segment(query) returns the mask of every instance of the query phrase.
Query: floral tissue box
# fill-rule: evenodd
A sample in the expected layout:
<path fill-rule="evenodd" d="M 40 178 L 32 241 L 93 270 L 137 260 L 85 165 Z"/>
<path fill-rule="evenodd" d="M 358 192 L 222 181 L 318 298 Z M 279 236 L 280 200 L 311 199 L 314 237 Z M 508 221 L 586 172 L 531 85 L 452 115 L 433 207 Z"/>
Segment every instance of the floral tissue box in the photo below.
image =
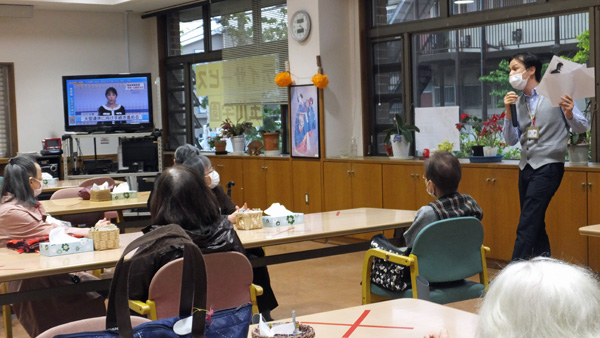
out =
<path fill-rule="evenodd" d="M 118 200 L 136 198 L 137 196 L 137 191 L 129 191 L 125 192 L 111 192 L 111 199 L 114 200 Z"/>
<path fill-rule="evenodd" d="M 56 243 L 44 242 L 39 244 L 39 251 L 41 255 L 46 256 L 54 256 L 71 254 L 85 252 L 94 251 L 94 247 L 93 240 L 88 238 L 82 238 L 77 241 L 69 243 Z"/>
<path fill-rule="evenodd" d="M 294 213 L 290 215 L 274 217 L 272 216 L 262 216 L 263 224 L 266 227 L 273 227 L 291 225 L 304 224 L 304 213 Z"/>

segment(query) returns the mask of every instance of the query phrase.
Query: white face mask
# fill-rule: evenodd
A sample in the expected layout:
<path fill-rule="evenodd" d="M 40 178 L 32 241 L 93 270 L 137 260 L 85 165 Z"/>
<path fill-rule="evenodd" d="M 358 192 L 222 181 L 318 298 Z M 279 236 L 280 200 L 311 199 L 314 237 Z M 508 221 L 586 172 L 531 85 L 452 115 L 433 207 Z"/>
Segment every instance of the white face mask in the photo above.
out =
<path fill-rule="evenodd" d="M 426 190 L 429 195 L 435 199 L 437 199 L 437 196 L 435 196 L 435 192 L 432 188 L 432 191 L 429 190 L 429 182 L 431 182 L 430 180 L 426 180 Z"/>
<path fill-rule="evenodd" d="M 517 90 L 523 90 L 526 86 L 528 82 L 529 77 L 525 79 L 523 79 L 523 75 L 525 74 L 525 70 L 524 72 L 517 74 L 515 74 L 509 77 L 509 81 L 512 87 Z"/>
<path fill-rule="evenodd" d="M 211 180 L 211 184 L 210 182 L 209 187 L 211 189 L 213 189 L 218 185 L 220 181 L 220 177 L 218 173 L 214 170 L 210 172 L 208 176 Z"/>
<path fill-rule="evenodd" d="M 35 179 L 36 178 L 32 178 L 40 184 L 40 188 L 36 189 L 33 189 L 33 191 L 34 197 L 38 197 L 41 193 L 42 191 L 43 181 Z"/>

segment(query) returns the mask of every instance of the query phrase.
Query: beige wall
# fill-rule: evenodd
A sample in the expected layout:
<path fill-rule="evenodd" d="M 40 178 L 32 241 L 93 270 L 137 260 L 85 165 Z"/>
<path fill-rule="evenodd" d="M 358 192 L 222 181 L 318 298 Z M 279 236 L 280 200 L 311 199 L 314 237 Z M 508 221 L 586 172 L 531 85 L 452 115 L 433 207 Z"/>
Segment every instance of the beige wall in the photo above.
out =
<path fill-rule="evenodd" d="M 0 62 L 12 62 L 15 66 L 16 97 L 19 152 L 37 151 L 41 149 L 41 138 L 60 137 L 64 132 L 62 85 L 62 76 L 69 75 L 104 74 L 132 72 L 151 72 L 153 80 L 158 76 L 158 66 L 155 18 L 142 20 L 137 14 L 85 12 L 47 11 L 35 10 L 33 18 L 0 18 Z M 108 145 L 102 145 L 98 141 L 98 154 L 116 153 L 116 138 L 110 138 Z M 93 149 L 90 140 L 82 141 L 83 155 L 93 155 Z M 157 109 L 155 109 L 155 124 L 160 125 L 160 120 Z M 154 104 L 156 108 L 156 91 L 153 87 Z"/>
<path fill-rule="evenodd" d="M 360 54 L 358 18 L 358 0 L 288 0 L 288 15 L 289 19 L 297 10 L 305 10 L 310 14 L 312 27 L 308 39 L 302 42 L 297 42 L 290 38 L 288 43 L 290 59 L 290 68 L 295 84 L 311 84 L 311 78 L 317 72 L 316 55 L 320 55 L 324 72 L 328 76 L 330 83 L 324 91 L 326 151 L 327 157 L 335 157 L 348 153 L 352 137 L 356 138 L 357 144 L 362 144 L 362 112 L 360 66 Z M 362 150 L 360 146 L 358 155 L 362 156 Z"/>

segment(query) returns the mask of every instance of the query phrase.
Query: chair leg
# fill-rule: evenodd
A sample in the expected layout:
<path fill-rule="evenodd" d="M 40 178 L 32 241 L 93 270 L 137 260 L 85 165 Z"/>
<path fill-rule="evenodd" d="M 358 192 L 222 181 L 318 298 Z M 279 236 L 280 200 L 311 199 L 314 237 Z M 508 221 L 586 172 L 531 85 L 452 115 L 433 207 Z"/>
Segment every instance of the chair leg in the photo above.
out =
<path fill-rule="evenodd" d="M 3 317 L 4 327 L 5 337 L 8 338 L 12 338 L 12 316 L 11 309 L 10 305 L 3 305 L 2 307 Z M 6 283 L 1 283 L 1 293 L 7 293 L 7 287 Z"/>

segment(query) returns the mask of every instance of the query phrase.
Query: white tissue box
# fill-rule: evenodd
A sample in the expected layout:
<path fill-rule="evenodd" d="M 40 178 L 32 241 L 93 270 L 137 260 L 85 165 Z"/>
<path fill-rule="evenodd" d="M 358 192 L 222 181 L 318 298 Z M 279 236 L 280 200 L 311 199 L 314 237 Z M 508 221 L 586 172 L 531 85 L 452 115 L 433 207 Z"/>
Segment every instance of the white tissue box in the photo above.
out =
<path fill-rule="evenodd" d="M 88 238 L 82 238 L 77 240 L 79 241 L 68 243 L 56 243 L 44 242 L 39 244 L 39 251 L 41 255 L 48 256 L 54 256 L 71 254 L 85 252 L 93 251 L 94 249 L 93 240 Z"/>
<path fill-rule="evenodd" d="M 266 227 L 273 227 L 289 225 L 295 225 L 304 223 L 304 213 L 294 213 L 290 215 L 274 217 L 272 216 L 262 216 L 263 224 Z"/>
<path fill-rule="evenodd" d="M 126 192 L 120 192 L 114 193 L 116 192 L 111 192 L 111 199 L 114 200 L 129 199 L 138 197 L 137 196 L 137 191 L 128 191 Z"/>
<path fill-rule="evenodd" d="M 42 181 L 43 185 L 50 186 L 59 184 L 58 183 L 58 179 L 56 178 L 43 178 Z"/>

